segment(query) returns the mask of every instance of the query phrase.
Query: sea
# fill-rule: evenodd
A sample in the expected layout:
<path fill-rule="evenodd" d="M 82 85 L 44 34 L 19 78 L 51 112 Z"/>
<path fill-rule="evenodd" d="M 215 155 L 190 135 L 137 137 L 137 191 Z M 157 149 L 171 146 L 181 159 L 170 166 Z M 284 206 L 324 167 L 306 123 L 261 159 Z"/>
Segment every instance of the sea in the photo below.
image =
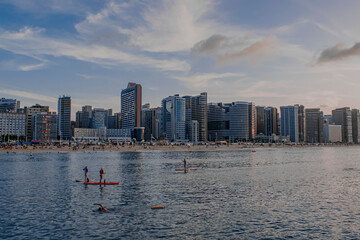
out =
<path fill-rule="evenodd" d="M 0 239 L 207 239 L 360 239 L 360 147 L 356 146 L 343 147 L 316 147 L 256 148 L 255 153 L 251 149 L 202 151 L 95 152 L 89 152 L 15 153 L 0 153 Z M 105 173 L 104 178 L 106 182 L 119 182 L 119 185 L 86 185 L 75 180 L 84 178 L 83 169 L 86 165 L 89 170 L 89 178 L 99 180 L 99 170 L 104 167 Z M 196 170 L 186 172 L 174 170 L 183 168 L 183 159 L 187 160 L 188 167 Z M 98 207 L 93 203 L 100 203 L 110 211 L 104 212 L 98 211 Z M 164 208 L 152 209 L 153 206 L 163 206 Z"/>

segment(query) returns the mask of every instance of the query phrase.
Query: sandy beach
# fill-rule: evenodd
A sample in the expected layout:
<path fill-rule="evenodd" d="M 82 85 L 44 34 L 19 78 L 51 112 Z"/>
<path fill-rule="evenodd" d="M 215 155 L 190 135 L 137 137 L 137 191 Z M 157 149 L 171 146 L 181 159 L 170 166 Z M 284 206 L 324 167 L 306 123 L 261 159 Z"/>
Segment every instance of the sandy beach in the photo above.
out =
<path fill-rule="evenodd" d="M 67 146 L 43 146 L 39 145 L 29 146 L 11 146 L 0 148 L 0 152 L 10 152 L 14 153 L 21 152 L 90 152 L 113 151 L 123 151 L 130 152 L 137 151 L 141 152 L 156 151 L 198 151 L 241 150 L 250 150 L 254 152 L 259 148 L 288 148 L 329 147 L 355 147 L 359 145 L 331 144 L 310 145 L 304 144 L 294 144 L 290 145 L 282 144 L 237 144 L 233 144 L 225 145 L 217 145 L 213 144 L 203 145 L 145 145 L 100 145 L 93 145 Z"/>

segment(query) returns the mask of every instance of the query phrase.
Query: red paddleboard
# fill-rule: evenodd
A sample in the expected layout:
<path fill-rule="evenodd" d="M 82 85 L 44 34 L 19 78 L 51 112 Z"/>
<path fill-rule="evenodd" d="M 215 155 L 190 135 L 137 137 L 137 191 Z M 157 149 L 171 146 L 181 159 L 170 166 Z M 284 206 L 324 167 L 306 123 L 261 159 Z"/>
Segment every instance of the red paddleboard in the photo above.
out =
<path fill-rule="evenodd" d="M 104 182 L 106 183 L 102 182 L 101 183 L 99 182 L 86 182 L 83 184 L 90 185 L 117 185 L 120 183 L 118 182 Z"/>
<path fill-rule="evenodd" d="M 175 169 L 175 171 L 185 171 L 185 169 Z M 196 171 L 198 169 L 188 169 L 186 170 Z"/>

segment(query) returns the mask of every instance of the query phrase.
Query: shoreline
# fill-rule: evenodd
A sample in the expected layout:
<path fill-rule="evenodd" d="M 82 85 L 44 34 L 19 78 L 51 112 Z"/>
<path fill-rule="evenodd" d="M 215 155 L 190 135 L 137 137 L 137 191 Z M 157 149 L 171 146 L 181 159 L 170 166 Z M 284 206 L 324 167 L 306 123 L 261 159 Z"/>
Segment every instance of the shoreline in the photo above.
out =
<path fill-rule="evenodd" d="M 229 145 L 204 145 L 186 146 L 164 145 L 166 146 L 158 145 L 153 146 L 141 145 L 134 145 L 116 146 L 110 145 L 102 147 L 103 146 L 72 147 L 64 146 L 60 147 L 54 146 L 30 146 L 25 148 L 21 146 L 14 146 L 10 148 L 0 148 L 0 153 L 34 153 L 73 152 L 81 152 L 85 153 L 94 152 L 154 152 L 162 151 L 160 152 L 177 151 L 185 151 L 189 152 L 196 151 L 223 151 L 250 150 L 256 152 L 256 150 L 265 148 L 269 149 L 288 148 L 308 148 L 331 147 L 356 147 L 360 145 L 354 144 L 349 145 L 345 144 L 302 145 L 301 144 L 295 145 L 280 145 L 274 144 L 252 145 L 234 144 Z"/>

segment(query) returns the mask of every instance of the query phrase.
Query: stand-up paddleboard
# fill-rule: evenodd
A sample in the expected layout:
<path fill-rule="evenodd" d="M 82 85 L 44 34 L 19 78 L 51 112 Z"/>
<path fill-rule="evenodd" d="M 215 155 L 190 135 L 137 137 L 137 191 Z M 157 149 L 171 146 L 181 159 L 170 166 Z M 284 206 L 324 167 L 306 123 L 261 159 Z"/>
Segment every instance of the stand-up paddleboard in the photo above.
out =
<path fill-rule="evenodd" d="M 78 179 L 74 181 L 79 182 L 84 182 L 85 180 L 84 179 L 80 180 Z M 95 181 L 95 179 L 89 179 L 90 182 Z"/>
<path fill-rule="evenodd" d="M 184 169 L 175 169 L 175 171 L 187 171 Z M 199 169 L 197 169 L 186 169 L 188 170 L 195 171 Z"/>
<path fill-rule="evenodd" d="M 85 185 L 117 185 L 120 183 L 118 182 L 100 182 L 102 183 L 98 182 L 84 182 Z"/>

